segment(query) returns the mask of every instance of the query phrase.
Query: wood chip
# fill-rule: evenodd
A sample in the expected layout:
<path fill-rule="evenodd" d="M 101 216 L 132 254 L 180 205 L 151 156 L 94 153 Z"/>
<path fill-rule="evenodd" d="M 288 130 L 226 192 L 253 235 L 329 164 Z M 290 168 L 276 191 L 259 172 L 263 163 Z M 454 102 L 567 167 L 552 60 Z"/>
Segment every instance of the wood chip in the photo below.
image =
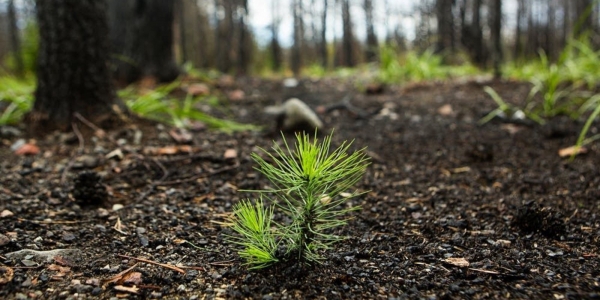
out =
<path fill-rule="evenodd" d="M 444 262 L 445 262 L 452 265 L 460 267 L 467 267 L 471 264 L 464 258 L 455 258 L 451 257 L 444 260 Z"/>
<path fill-rule="evenodd" d="M 450 104 L 446 104 L 437 109 L 438 114 L 439 114 L 443 116 L 450 116 L 454 114 L 454 112 L 451 105 Z"/>
<path fill-rule="evenodd" d="M 117 285 L 113 287 L 115 288 L 114 289 L 121 292 L 124 292 L 136 294 L 139 292 L 139 288 L 135 286 L 129 287 L 121 285 Z"/>
<path fill-rule="evenodd" d="M 234 149 L 227 149 L 224 153 L 223 157 L 225 158 L 223 159 L 233 159 L 237 158 L 237 151 Z"/>
<path fill-rule="evenodd" d="M 571 146 L 572 147 L 563 148 L 558 151 L 559 156 L 562 157 L 566 157 L 574 155 L 583 154 L 587 153 L 587 148 L 583 147 Z"/>

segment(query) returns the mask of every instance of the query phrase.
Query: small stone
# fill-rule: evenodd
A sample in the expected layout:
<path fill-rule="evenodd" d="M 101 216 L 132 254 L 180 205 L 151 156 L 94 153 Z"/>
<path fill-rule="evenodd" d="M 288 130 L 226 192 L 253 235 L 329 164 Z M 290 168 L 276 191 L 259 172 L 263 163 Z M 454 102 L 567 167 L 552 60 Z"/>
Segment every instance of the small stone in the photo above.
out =
<path fill-rule="evenodd" d="M 91 169 L 95 168 L 99 163 L 98 159 L 94 156 L 90 155 L 83 155 L 79 157 L 78 157 L 73 164 L 73 168 L 76 169 L 80 169 L 84 168 Z"/>
<path fill-rule="evenodd" d="M 123 206 L 125 205 L 119 204 L 114 204 L 112 208 L 113 211 L 117 211 L 125 207 Z"/>
<path fill-rule="evenodd" d="M 0 234 L 0 246 L 3 246 L 9 243 L 10 242 L 10 238 L 3 234 Z"/>
<path fill-rule="evenodd" d="M 6 210 L 6 209 L 1 212 L 0 213 L 0 218 L 4 218 L 13 216 L 15 214 L 9 210 Z"/>
<path fill-rule="evenodd" d="M 62 236 L 63 241 L 70 242 L 76 239 L 76 237 L 73 233 L 69 232 L 64 232 Z"/>
<path fill-rule="evenodd" d="M 223 157 L 227 160 L 229 159 L 233 159 L 237 158 L 237 151 L 234 149 L 227 149 L 224 153 Z"/>
<path fill-rule="evenodd" d="M 92 289 L 91 294 L 91 295 L 96 296 L 100 295 L 103 291 L 104 290 L 100 287 L 96 287 Z"/>
<path fill-rule="evenodd" d="M 114 159 L 119 160 L 123 159 L 123 155 L 124 157 L 122 150 L 119 148 L 116 149 L 112 151 L 107 154 L 106 154 L 105 158 L 108 159 Z"/>
<path fill-rule="evenodd" d="M 181 284 L 177 287 L 177 291 L 183 292 L 186 291 L 186 286 L 182 284 Z"/>

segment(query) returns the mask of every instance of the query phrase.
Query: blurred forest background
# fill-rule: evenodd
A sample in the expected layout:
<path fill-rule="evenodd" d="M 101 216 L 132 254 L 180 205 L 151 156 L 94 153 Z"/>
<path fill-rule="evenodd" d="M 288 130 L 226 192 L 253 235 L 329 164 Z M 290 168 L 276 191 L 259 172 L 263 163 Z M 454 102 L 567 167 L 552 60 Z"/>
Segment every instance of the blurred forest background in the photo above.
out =
<path fill-rule="evenodd" d="M 597 30 L 600 26 L 600 6 L 597 1 L 587 0 L 441 0 L 413 1 L 373 0 L 298 0 L 276 1 L 242 0 L 176 0 L 172 1 L 142 1 L 159 7 L 151 18 L 153 27 L 145 38 L 157 40 L 151 45 L 170 43 L 177 64 L 189 63 L 195 68 L 212 69 L 237 75 L 246 74 L 262 75 L 276 73 L 317 74 L 340 67 L 353 67 L 366 63 L 377 63 L 391 55 L 407 53 L 439 55 L 442 64 L 457 65 L 471 64 L 482 69 L 490 68 L 501 61 L 521 62 L 538 57 L 541 50 L 550 61 L 557 61 L 570 38 L 586 32 L 594 50 L 600 45 Z M 0 68 L 1 72 L 22 73 L 34 71 L 38 40 L 35 13 L 35 2 L 30 0 L 1 0 L 0 5 Z M 108 13 L 113 61 L 126 62 L 129 58 L 118 52 L 129 42 L 141 43 L 125 35 L 123 31 L 135 21 L 121 8 L 129 1 L 110 0 Z M 159 77 L 165 80 L 171 79 L 173 70 L 165 70 Z M 172 39 L 161 38 L 161 32 L 172 35 Z"/>
<path fill-rule="evenodd" d="M 66 81 L 55 77 L 68 65 L 94 72 L 105 67 L 105 62 L 92 63 L 90 57 L 104 57 L 100 52 L 109 52 L 109 72 L 119 88 L 118 95 L 128 109 L 142 116 L 163 115 L 156 118 L 178 126 L 184 126 L 181 120 L 190 118 L 192 104 L 201 101 L 218 104 L 218 97 L 206 100 L 208 87 L 196 87 L 183 105 L 173 100 L 171 92 L 181 84 L 180 73 L 193 74 L 198 81 L 213 81 L 221 75 L 276 77 L 303 76 L 312 77 L 335 76 L 361 78 L 363 87 L 371 83 L 390 84 L 471 76 L 489 75 L 530 82 L 532 86 L 530 97 L 516 104 L 507 102 L 490 89 L 487 94 L 499 107 L 483 121 L 499 115 L 519 114 L 540 124 L 547 118 L 564 114 L 576 119 L 584 115 L 589 119 L 580 136 L 580 143 L 590 124 L 600 113 L 600 94 L 597 90 L 600 77 L 600 35 L 600 2 L 591 0 L 436 0 L 414 1 L 372 0 L 173 0 L 108 0 L 84 5 L 72 0 L 53 2 L 26 0 L 0 0 L 0 125 L 18 122 L 31 109 L 36 90 L 37 110 L 45 114 L 66 98 L 73 98 L 73 87 L 60 96 L 53 87 L 38 82 Z M 52 12 L 54 6 L 81 17 L 78 12 L 96 11 L 99 20 L 80 19 L 71 24 L 90 22 L 89 28 L 100 28 L 101 34 L 83 27 L 77 34 L 71 29 L 57 30 Z M 39 28 L 47 29 L 45 48 L 63 57 L 57 68 L 41 67 L 36 63 L 41 37 Z M 150 93 L 124 87 L 148 79 L 152 90 L 159 83 L 176 82 Z M 76 99 L 50 119 L 58 120 L 70 118 L 82 102 Z M 98 100 L 110 108 L 113 90 Z M 84 81 L 80 86 L 84 95 L 94 95 L 98 93 L 83 90 L 90 88 Z M 196 117 L 212 124 L 223 124 L 203 115 Z M 109 86 L 96 85 L 94 91 L 112 90 Z M 106 51 L 103 38 L 106 25 L 108 38 Z M 91 115 L 98 110 L 87 107 Z"/>

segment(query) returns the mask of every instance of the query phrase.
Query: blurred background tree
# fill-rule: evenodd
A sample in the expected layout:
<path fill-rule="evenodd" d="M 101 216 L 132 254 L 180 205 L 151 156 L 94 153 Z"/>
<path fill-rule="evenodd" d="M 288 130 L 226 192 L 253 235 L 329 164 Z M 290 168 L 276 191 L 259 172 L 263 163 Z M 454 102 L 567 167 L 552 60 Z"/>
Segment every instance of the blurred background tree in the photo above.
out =
<path fill-rule="evenodd" d="M 409 50 L 418 54 L 431 50 L 440 55 L 444 64 L 472 63 L 483 70 L 500 70 L 503 61 L 519 62 L 538 57 L 539 51 L 543 51 L 551 61 L 556 61 L 571 37 L 586 35 L 595 49 L 600 45 L 597 29 L 600 25 L 598 1 L 586 0 L 436 0 L 410 1 L 372 0 L 181 0 L 171 1 L 149 0 L 106 0 L 108 4 L 111 68 L 115 81 L 125 84 L 149 77 L 159 82 L 171 81 L 180 74 L 180 66 L 187 61 L 197 68 L 212 69 L 236 75 L 259 74 L 278 72 L 297 75 L 318 70 L 330 70 L 335 67 L 354 66 L 369 62 L 382 62 L 379 53 L 383 47 L 392 47 L 399 55 Z M 35 29 L 34 6 L 32 0 L 0 0 L 0 67 L 5 72 L 16 74 L 32 72 L 31 53 L 38 50 L 28 43 L 37 43 Z"/>

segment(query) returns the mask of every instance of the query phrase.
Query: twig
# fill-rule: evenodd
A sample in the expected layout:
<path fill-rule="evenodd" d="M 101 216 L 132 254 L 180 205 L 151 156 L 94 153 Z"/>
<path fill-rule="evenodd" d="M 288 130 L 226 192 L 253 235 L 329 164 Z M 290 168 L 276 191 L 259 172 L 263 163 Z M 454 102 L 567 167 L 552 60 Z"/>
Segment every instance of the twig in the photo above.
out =
<path fill-rule="evenodd" d="M 84 139 L 79 129 L 77 124 L 74 122 L 73 121 L 72 126 L 73 130 L 78 139 L 79 144 L 78 153 L 79 154 L 83 153 L 84 149 Z"/>
<path fill-rule="evenodd" d="M 82 116 L 80 113 L 76 112 L 75 111 L 74 115 L 77 119 L 87 126 L 93 130 L 97 132 L 101 132 L 104 134 L 105 134 L 104 130 L 94 124 Z M 111 142 L 116 143 L 116 141 L 111 136 L 107 135 L 106 136 Z"/>
<path fill-rule="evenodd" d="M 28 222 L 36 224 L 71 224 L 90 223 L 95 221 L 90 220 L 80 221 L 71 221 L 65 220 L 51 221 L 53 220 L 47 221 L 43 221 L 31 220 L 19 218 L 17 219 L 21 222 Z"/>
<path fill-rule="evenodd" d="M 123 258 L 132 259 L 141 262 L 152 264 L 156 265 L 176 271 L 180 273 L 185 274 L 186 272 L 182 269 L 178 267 L 168 264 L 159 263 L 157 262 L 142 258 L 137 258 L 125 255 L 122 255 L 118 254 L 116 255 Z"/>
<path fill-rule="evenodd" d="M 136 263 L 136 264 L 129 268 L 109 278 L 104 280 L 105 285 L 106 284 L 115 282 L 122 278 L 124 275 L 128 273 L 136 267 L 137 267 L 138 263 Z"/>
<path fill-rule="evenodd" d="M 496 271 L 494 271 L 482 269 L 469 268 L 469 270 L 485 273 L 495 275 L 497 275 L 502 274 Z"/>

